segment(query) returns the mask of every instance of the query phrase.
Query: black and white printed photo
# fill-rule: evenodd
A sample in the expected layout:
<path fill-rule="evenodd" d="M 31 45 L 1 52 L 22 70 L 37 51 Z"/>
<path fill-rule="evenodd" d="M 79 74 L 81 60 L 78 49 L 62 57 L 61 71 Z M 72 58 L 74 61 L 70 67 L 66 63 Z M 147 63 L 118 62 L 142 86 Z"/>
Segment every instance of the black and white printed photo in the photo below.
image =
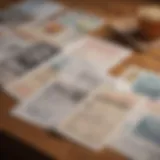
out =
<path fill-rule="evenodd" d="M 26 73 L 32 69 L 45 62 L 51 58 L 57 55 L 59 50 L 57 47 L 49 45 L 50 44 L 41 43 L 28 47 L 28 48 L 21 51 L 14 57 L 7 59 L 1 63 L 0 64 L 0 75 L 4 75 L 0 77 L 0 83 L 3 84 L 10 83 L 7 81 L 13 81 L 12 77 L 13 78 L 17 78 L 21 76 Z"/>

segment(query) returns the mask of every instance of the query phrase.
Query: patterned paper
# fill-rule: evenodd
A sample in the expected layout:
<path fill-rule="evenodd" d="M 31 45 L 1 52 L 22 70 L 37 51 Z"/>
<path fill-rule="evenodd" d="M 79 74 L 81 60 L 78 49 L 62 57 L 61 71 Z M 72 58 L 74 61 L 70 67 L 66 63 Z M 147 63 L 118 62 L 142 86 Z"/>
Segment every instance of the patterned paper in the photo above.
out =
<path fill-rule="evenodd" d="M 24 76 L 13 83 L 12 83 L 5 88 L 8 93 L 17 98 L 20 100 L 23 100 L 28 98 L 32 96 L 42 88 L 49 82 L 52 81 L 58 77 L 67 81 L 73 84 L 78 85 L 82 88 L 84 88 L 88 90 L 89 91 L 93 89 L 97 86 L 104 82 L 105 78 L 105 77 L 100 74 L 99 73 L 90 63 L 82 59 L 79 59 L 73 55 L 65 55 L 61 54 L 61 55 L 57 57 L 53 57 L 49 62 L 43 64 L 38 68 L 29 73 L 25 76 Z"/>
<path fill-rule="evenodd" d="M 36 21 L 27 25 L 22 26 L 18 29 L 22 32 L 25 32 L 36 39 L 39 39 L 47 41 L 47 42 L 52 44 L 56 44 L 63 47 L 68 44 L 77 40 L 83 35 L 81 34 L 75 30 L 71 29 L 73 28 L 66 27 L 60 24 L 55 22 L 55 16 L 53 15 L 49 17 L 48 18 Z"/>
<path fill-rule="evenodd" d="M 29 47 L 18 52 L 16 56 L 7 59 L 1 63 L 0 64 L 0 72 L 1 76 L 0 79 L 0 83 L 3 85 L 8 85 L 9 83 L 13 83 L 16 79 L 21 77 L 25 75 L 28 72 L 34 69 L 40 65 L 41 64 L 53 57 L 58 55 L 59 48 L 50 45 L 45 43 L 36 43 Z"/>
<path fill-rule="evenodd" d="M 71 28 L 75 29 L 80 32 L 86 32 L 96 30 L 98 28 L 100 28 L 103 24 L 104 26 L 104 20 L 101 18 L 92 14 L 83 12 L 81 11 L 68 11 L 66 12 L 57 18 L 56 21 L 57 22 L 63 25 L 69 27 L 73 27 Z"/>
<path fill-rule="evenodd" d="M 85 98 L 87 94 L 86 90 L 81 88 L 76 85 L 72 84 L 69 83 L 64 80 L 56 80 L 55 82 L 49 83 L 46 87 L 42 89 L 42 91 L 32 98 L 32 99 L 25 103 L 20 105 L 13 110 L 12 113 L 16 116 L 35 124 L 39 125 L 43 127 L 51 127 L 56 128 L 59 123 L 69 114 L 75 109 L 77 105 L 81 100 Z"/>
<path fill-rule="evenodd" d="M 3 27 L 1 27 L 0 30 L 0 63 L 5 60 L 9 58 L 14 57 L 17 53 L 18 52 L 23 49 L 31 45 L 31 42 L 26 40 L 19 37 L 13 32 L 10 30 Z"/>
<path fill-rule="evenodd" d="M 138 98 L 128 94 L 117 92 L 114 85 L 110 83 L 104 85 L 97 90 L 77 108 L 77 110 L 64 121 L 59 127 L 60 132 L 69 138 L 83 145 L 92 149 L 99 149 L 104 146 L 104 144 L 107 138 L 109 138 L 112 133 L 124 120 L 127 114 L 137 102 Z"/>

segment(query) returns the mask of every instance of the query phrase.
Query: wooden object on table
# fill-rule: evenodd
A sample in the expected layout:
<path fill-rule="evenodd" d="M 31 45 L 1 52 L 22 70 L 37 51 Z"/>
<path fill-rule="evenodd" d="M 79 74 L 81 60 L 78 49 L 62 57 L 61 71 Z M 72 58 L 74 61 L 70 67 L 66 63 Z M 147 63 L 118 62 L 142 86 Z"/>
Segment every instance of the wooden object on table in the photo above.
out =
<path fill-rule="evenodd" d="M 160 6 L 156 5 L 153 6 L 149 5 L 149 6 L 140 7 L 139 10 L 138 14 L 139 18 L 138 16 L 139 21 L 138 21 L 141 34 L 148 39 L 155 39 L 160 38 Z"/>

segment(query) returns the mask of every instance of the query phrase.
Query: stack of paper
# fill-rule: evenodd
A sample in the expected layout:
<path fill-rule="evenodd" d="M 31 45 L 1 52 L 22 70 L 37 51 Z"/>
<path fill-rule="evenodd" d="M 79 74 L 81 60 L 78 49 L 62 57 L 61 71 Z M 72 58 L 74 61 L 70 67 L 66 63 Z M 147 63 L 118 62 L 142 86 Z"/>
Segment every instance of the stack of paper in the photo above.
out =
<path fill-rule="evenodd" d="M 64 79 L 65 81 L 69 81 L 70 83 L 77 84 L 82 87 L 84 88 L 85 86 L 89 90 L 93 88 L 98 84 L 101 84 L 104 80 L 105 82 L 105 76 L 101 75 L 92 65 L 83 59 L 79 59 L 73 55 L 68 55 L 70 56 L 64 55 L 63 54 L 57 57 L 54 57 L 49 61 L 47 63 L 43 64 L 39 67 L 16 81 L 8 85 L 5 89 L 12 94 L 12 95 L 20 100 L 23 100 L 29 98 L 41 88 L 42 88 L 48 83 L 51 81 L 53 82 L 58 76 L 59 78 L 60 79 Z"/>
<path fill-rule="evenodd" d="M 89 93 L 89 91 L 93 90 L 93 88 L 86 86 L 88 85 L 82 86 L 77 83 L 73 83 L 73 81 L 72 81 L 60 78 L 62 79 L 57 79 L 53 82 L 51 82 L 37 94 L 37 95 L 27 102 L 15 108 L 13 112 L 16 116 L 19 116 L 32 122 L 33 123 L 35 123 L 44 127 L 51 127 L 56 128 L 59 123 L 76 108 L 77 104 L 79 104 Z M 100 80 L 94 83 L 94 87 L 100 83 L 100 81 L 104 82 L 102 78 L 102 80 L 98 77 L 99 79 Z M 94 81 L 94 77 L 88 81 L 88 84 Z M 71 79 L 75 78 L 74 75 Z"/>
<path fill-rule="evenodd" d="M 133 160 L 160 160 L 160 154 L 160 80 L 159 73 L 144 69 L 134 65 L 130 67 L 118 78 L 110 77 L 109 70 L 113 67 L 121 62 L 132 54 L 132 50 L 121 46 L 110 41 L 106 41 L 87 35 L 90 31 L 94 31 L 102 27 L 105 23 L 104 19 L 95 15 L 83 11 L 70 9 L 59 3 L 45 0 L 28 0 L 17 4 L 5 10 L 1 11 L 0 16 L 1 20 L 0 27 L 0 84 L 4 89 L 8 93 L 19 100 L 20 102 L 11 112 L 11 114 L 35 125 L 57 132 L 70 140 L 78 143 L 92 149 L 97 150 L 107 147 L 117 150 Z"/>

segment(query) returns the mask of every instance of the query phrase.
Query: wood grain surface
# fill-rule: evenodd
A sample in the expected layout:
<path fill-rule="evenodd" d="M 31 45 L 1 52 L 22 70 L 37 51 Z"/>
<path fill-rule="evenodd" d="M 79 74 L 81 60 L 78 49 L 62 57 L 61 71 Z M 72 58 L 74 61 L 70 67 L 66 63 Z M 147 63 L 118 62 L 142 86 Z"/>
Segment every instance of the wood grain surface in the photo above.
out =
<path fill-rule="evenodd" d="M 29 123 L 11 116 L 9 112 L 16 104 L 17 102 L 9 96 L 1 89 L 0 92 L 0 130 L 4 130 L 17 137 L 28 144 L 38 149 L 38 150 L 56 158 L 59 160 L 123 160 L 128 159 L 114 151 L 108 148 L 102 150 L 96 153 L 79 146 L 68 141 L 56 135 L 52 134 L 48 131 L 42 129 Z M 138 6 L 147 2 L 145 1 L 135 1 L 137 2 L 123 0 L 123 4 L 122 1 L 120 1 L 90 0 L 85 1 L 67 0 L 60 0 L 71 7 L 79 8 L 83 8 L 89 11 L 95 12 L 96 14 L 100 14 L 106 18 L 110 15 L 125 14 L 133 14 L 133 10 Z M 149 69 L 153 70 L 160 73 L 160 59 L 155 58 L 155 56 L 159 55 L 160 51 L 157 50 L 152 52 L 139 54 L 134 53 L 134 54 L 119 65 L 114 67 L 111 71 L 111 73 L 117 76 L 125 70 L 129 65 L 133 64 Z M 14 0 L 7 0 L 3 1 L 0 1 L 2 8 L 16 1 Z M 93 35 L 102 36 L 107 30 L 103 29 L 93 33 Z M 113 7 L 111 4 L 114 4 Z M 112 6 L 112 8 L 108 7 Z"/>
<path fill-rule="evenodd" d="M 122 62 L 122 63 L 112 68 L 110 72 L 112 75 L 117 76 L 117 77 L 121 75 L 121 73 L 125 71 L 125 69 L 129 68 L 129 66 L 134 65 L 138 66 L 145 69 L 153 71 L 157 73 L 160 73 L 160 61 L 159 61 L 154 58 L 154 54 L 153 52 L 153 57 L 152 55 L 151 57 L 152 53 L 151 51 L 150 56 L 143 54 L 141 55 L 137 55 L 136 53 Z"/>

